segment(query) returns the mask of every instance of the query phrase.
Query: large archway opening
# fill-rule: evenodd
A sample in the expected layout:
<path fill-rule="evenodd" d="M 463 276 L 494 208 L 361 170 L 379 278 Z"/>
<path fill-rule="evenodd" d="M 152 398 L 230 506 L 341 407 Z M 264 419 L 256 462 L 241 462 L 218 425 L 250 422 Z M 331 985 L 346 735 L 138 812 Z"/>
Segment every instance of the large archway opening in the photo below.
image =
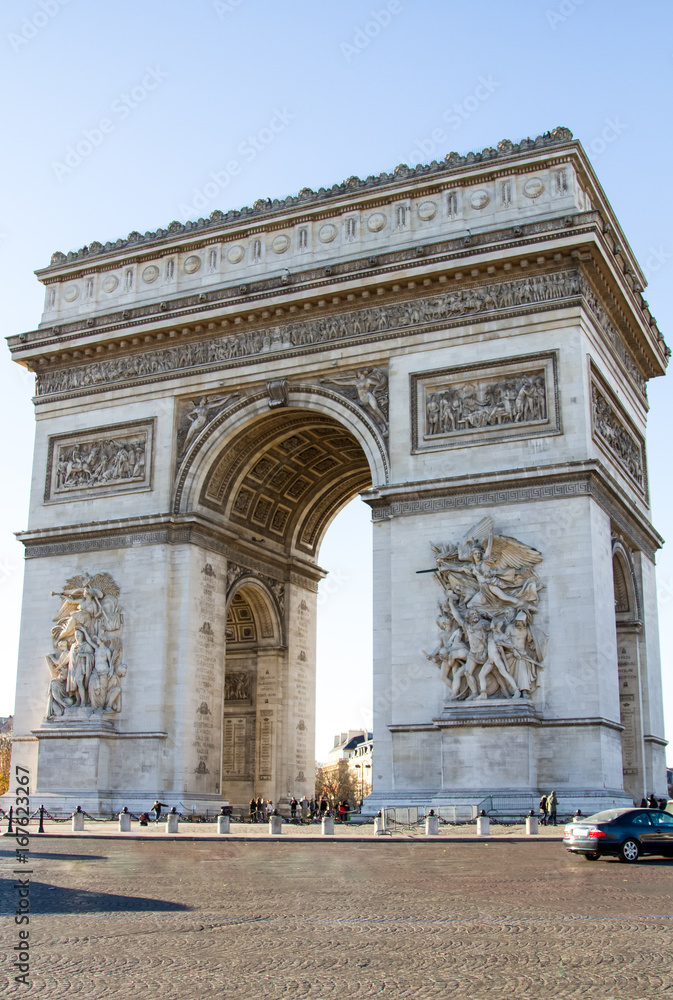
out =
<path fill-rule="evenodd" d="M 371 454 L 353 429 L 330 414 L 294 405 L 255 413 L 220 438 L 191 487 L 191 507 L 227 535 L 226 638 L 222 654 L 221 792 L 235 808 L 245 810 L 252 798 L 270 799 L 284 812 L 291 796 L 312 795 L 314 785 L 316 690 L 316 623 L 321 609 L 338 641 L 322 647 L 329 673 L 337 673 L 341 656 L 344 680 L 336 684 L 345 710 L 362 715 L 371 701 L 371 632 L 363 639 L 363 614 L 340 613 L 339 608 L 359 587 L 368 591 L 367 605 L 371 606 L 371 570 L 362 581 L 359 569 L 348 569 L 348 549 L 363 543 L 349 537 L 349 523 L 358 522 L 358 538 L 365 536 L 371 553 L 370 511 L 357 497 L 372 486 Z M 327 528 L 345 508 L 344 523 L 334 531 L 343 548 L 336 561 L 327 549 L 333 575 L 328 579 L 317 560 Z M 348 698 L 348 688 L 359 664 L 361 698 Z M 321 697 L 332 701 L 328 716 L 335 720 L 339 711 L 328 685 Z M 365 627 L 371 629 L 371 612 L 364 615 Z M 357 514 L 348 505 L 355 499 Z"/>

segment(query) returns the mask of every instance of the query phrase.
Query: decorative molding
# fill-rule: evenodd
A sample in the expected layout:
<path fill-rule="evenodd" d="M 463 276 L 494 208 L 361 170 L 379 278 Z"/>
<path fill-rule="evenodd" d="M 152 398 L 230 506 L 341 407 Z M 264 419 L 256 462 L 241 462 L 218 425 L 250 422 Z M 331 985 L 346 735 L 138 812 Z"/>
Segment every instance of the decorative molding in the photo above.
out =
<path fill-rule="evenodd" d="M 620 723 L 601 717 L 571 718 L 560 718 L 554 719 L 525 714 L 519 716 L 510 714 L 501 716 L 490 714 L 478 716 L 478 726 L 505 726 L 522 725 L 535 726 L 540 728 L 553 727 L 598 727 L 610 729 L 621 733 L 625 729 Z M 428 723 L 391 724 L 386 727 L 391 733 L 425 731 L 434 731 L 447 728 L 466 727 L 473 728 L 476 720 L 467 716 L 463 718 L 449 719 L 443 716 L 435 719 Z M 667 741 L 654 737 L 644 737 L 645 741 L 650 739 L 663 745 L 667 745 Z"/>
<path fill-rule="evenodd" d="M 86 431 L 50 436 L 48 440 L 48 451 L 44 497 L 44 503 L 60 503 L 65 501 L 84 500 L 121 493 L 152 490 L 153 445 L 156 420 L 152 419 L 98 427 Z"/>
<path fill-rule="evenodd" d="M 507 504 L 590 497 L 605 511 L 617 527 L 631 539 L 635 548 L 639 549 L 653 562 L 657 551 L 663 544 L 663 540 L 642 515 L 638 518 L 638 512 L 626 494 L 621 495 L 616 483 L 602 466 L 598 465 L 578 474 L 562 472 L 556 474 L 547 472 L 540 475 L 538 482 L 486 487 L 447 486 L 440 491 L 432 484 L 410 496 L 395 498 L 363 498 L 372 508 L 372 520 L 376 523 L 392 517 L 468 510 Z"/>
<path fill-rule="evenodd" d="M 439 450 L 532 437 L 539 437 L 562 433 L 557 371 L 558 351 L 549 352 L 411 374 L 410 379 L 412 452 Z"/>

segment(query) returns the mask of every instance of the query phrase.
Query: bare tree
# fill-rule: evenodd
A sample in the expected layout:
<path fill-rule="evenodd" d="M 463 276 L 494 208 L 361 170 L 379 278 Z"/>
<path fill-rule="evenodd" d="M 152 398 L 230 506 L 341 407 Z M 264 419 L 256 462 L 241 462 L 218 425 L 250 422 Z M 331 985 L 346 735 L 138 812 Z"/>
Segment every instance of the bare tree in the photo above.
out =
<path fill-rule="evenodd" d="M 333 764 L 321 765 L 316 768 L 316 777 L 315 794 L 318 801 L 325 799 L 329 802 L 330 809 L 334 810 L 338 803 L 346 801 L 352 804 L 356 801 L 357 793 L 356 784 L 350 771 L 346 760 L 339 760 Z"/>

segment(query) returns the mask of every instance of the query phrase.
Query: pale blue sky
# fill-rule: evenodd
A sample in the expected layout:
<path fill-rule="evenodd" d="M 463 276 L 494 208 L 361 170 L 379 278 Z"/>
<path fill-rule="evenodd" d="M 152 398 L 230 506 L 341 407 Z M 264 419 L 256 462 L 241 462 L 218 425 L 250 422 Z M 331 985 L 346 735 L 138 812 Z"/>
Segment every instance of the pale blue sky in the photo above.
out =
<path fill-rule="evenodd" d="M 599 177 L 650 282 L 646 295 L 665 335 L 673 342 L 673 309 L 668 291 L 673 275 L 673 236 L 670 181 L 673 55 L 671 3 L 649 0 L 636 5 L 624 0 L 526 0 L 462 4 L 437 0 L 395 0 L 391 3 L 251 0 L 161 0 L 118 0 L 112 5 L 74 0 L 15 0 L 0 12 L 0 85 L 5 96 L 0 221 L 3 335 L 36 327 L 42 307 L 42 291 L 31 271 L 48 263 L 51 253 L 150 229 L 184 218 L 184 206 L 206 203 L 195 216 L 334 183 L 354 174 L 363 176 L 416 160 L 420 142 L 431 160 L 454 149 L 465 152 L 565 125 L 586 145 Z M 340 582 L 322 604 L 318 713 L 318 754 L 324 756 L 334 732 L 363 723 L 369 699 L 368 570 L 359 553 L 368 546 L 367 510 L 348 509 L 332 529 L 320 558 Z M 0 681 L 0 715 L 12 710 L 21 584 L 21 551 L 11 532 L 25 527 L 33 431 L 31 381 L 0 352 L 5 489 L 0 500 L 0 592 L 5 620 L 3 677 Z M 650 383 L 649 463 L 655 524 L 664 536 L 673 536 L 669 437 L 673 410 L 667 383 Z M 668 680 L 673 652 L 673 548 L 659 555 L 663 653 L 668 731 L 673 734 L 673 683 Z M 68 151 L 106 119 L 98 145 L 72 169 L 63 170 Z M 259 133 L 278 109 L 287 126 L 252 156 L 248 138 Z M 233 158 L 242 168 L 228 182 L 222 172 Z M 219 190 L 211 197 L 211 173 L 219 174 Z M 372 11 L 386 24 L 377 34 Z"/>

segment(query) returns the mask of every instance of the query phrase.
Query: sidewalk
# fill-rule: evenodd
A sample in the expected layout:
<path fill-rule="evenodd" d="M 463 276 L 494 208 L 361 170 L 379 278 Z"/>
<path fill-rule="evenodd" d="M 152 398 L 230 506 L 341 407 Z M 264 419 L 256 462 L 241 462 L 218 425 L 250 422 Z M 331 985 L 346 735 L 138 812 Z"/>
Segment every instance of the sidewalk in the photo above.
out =
<path fill-rule="evenodd" d="M 562 840 L 564 823 L 560 823 L 557 827 L 540 827 L 538 836 L 526 836 L 524 824 L 511 825 L 491 824 L 490 837 L 478 837 L 476 823 L 462 825 L 440 824 L 438 837 L 426 837 L 424 823 L 412 828 L 397 825 L 380 836 L 375 835 L 373 824 L 335 824 L 335 834 L 331 837 L 322 837 L 320 824 L 300 825 L 283 823 L 281 836 L 270 836 L 268 823 L 231 823 L 229 835 L 218 835 L 215 823 L 180 822 L 178 834 L 167 834 L 165 820 L 142 827 L 134 820 L 130 833 L 119 833 L 117 820 L 92 821 L 86 818 L 84 832 L 73 833 L 70 820 L 64 822 L 44 821 L 44 834 L 37 834 L 37 820 L 32 820 L 29 829 L 32 837 L 83 838 L 106 838 L 144 840 L 179 840 L 183 839 L 231 841 L 316 841 L 331 842 L 342 841 L 363 842 L 420 841 L 424 842 L 473 840 L 483 842 L 505 839 L 509 841 Z M 2 835 L 6 837 L 6 825 L 3 821 Z"/>

